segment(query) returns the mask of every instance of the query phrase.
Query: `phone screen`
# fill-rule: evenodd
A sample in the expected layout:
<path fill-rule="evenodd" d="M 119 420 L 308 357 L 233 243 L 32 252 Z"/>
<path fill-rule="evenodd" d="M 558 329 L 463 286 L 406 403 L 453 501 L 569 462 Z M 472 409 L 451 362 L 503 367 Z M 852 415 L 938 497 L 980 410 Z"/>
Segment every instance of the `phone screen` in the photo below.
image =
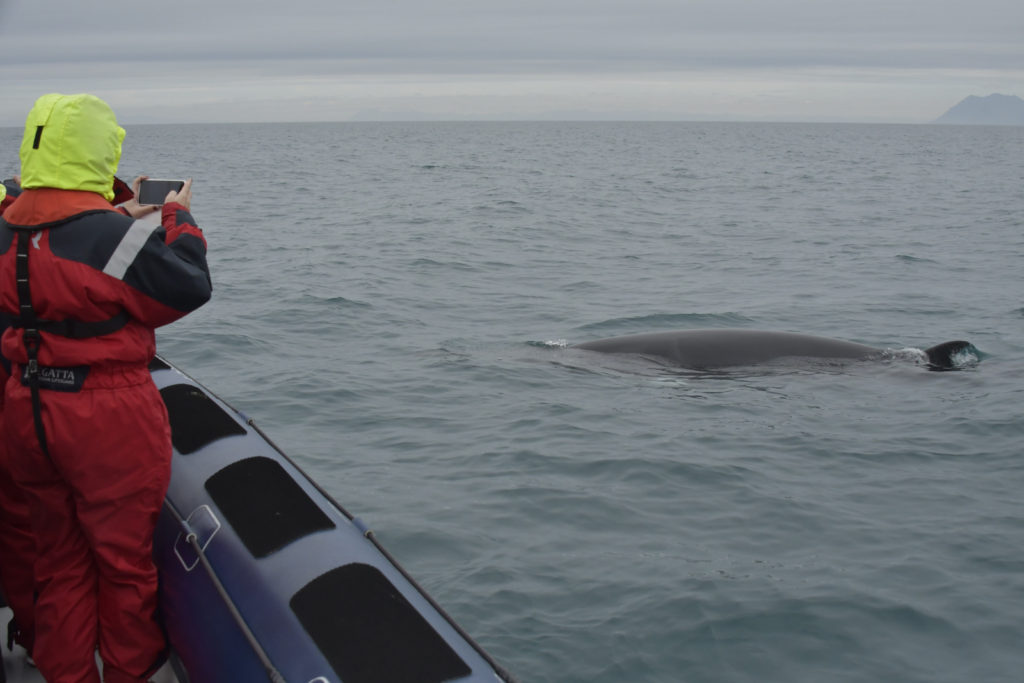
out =
<path fill-rule="evenodd" d="M 162 205 L 168 193 L 172 191 L 179 191 L 183 186 L 185 181 L 177 180 L 149 179 L 141 182 L 137 199 L 139 204 L 148 205 Z"/>

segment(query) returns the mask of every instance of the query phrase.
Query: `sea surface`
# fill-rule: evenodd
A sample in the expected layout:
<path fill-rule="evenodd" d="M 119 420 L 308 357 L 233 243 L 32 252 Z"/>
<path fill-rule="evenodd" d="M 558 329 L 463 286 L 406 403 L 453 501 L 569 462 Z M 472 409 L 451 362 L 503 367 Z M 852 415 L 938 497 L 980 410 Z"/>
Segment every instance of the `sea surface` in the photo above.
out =
<path fill-rule="evenodd" d="M 1024 680 L 1024 127 L 709 123 L 328 123 L 227 125 L 129 126 L 120 176 L 194 177 L 193 213 L 207 234 L 215 292 L 209 305 L 158 333 L 159 352 L 256 422 L 347 509 L 365 519 L 397 559 L 486 650 L 523 682 L 964 682 Z M 954 372 L 930 372 L 905 353 L 887 361 L 774 365 L 705 373 L 568 348 L 574 343 L 620 334 L 711 327 L 796 330 L 902 351 L 965 338 L 981 350 L 981 361 Z M 15 173 L 20 130 L 0 129 L 0 174 Z"/>

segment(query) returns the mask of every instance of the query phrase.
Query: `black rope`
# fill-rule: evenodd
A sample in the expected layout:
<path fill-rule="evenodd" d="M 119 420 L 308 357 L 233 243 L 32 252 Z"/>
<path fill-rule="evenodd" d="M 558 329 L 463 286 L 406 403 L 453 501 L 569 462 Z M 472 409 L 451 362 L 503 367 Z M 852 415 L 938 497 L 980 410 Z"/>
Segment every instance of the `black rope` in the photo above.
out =
<path fill-rule="evenodd" d="M 169 500 L 165 500 L 165 504 L 177 521 L 185 535 L 185 539 L 192 547 L 212 582 L 219 595 L 224 602 L 233 618 L 265 669 L 269 679 L 273 683 L 286 683 L 285 679 L 276 668 L 250 628 L 224 586 L 200 544 L 196 533 Z"/>

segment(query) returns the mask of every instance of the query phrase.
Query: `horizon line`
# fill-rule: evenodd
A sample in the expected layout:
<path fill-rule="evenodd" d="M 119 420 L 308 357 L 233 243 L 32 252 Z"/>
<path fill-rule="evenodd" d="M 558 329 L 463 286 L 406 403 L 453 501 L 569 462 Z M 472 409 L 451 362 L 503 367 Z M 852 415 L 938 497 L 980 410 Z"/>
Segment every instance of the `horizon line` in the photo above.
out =
<path fill-rule="evenodd" d="M 1024 125 L 1015 123 L 958 123 L 942 122 L 937 120 L 912 122 L 904 121 L 875 121 L 808 119 L 751 119 L 623 118 L 453 118 L 410 117 L 406 118 L 365 118 L 306 120 L 232 120 L 188 121 L 118 121 L 120 126 L 177 125 L 185 126 L 202 125 L 309 125 L 363 123 L 442 123 L 449 124 L 468 123 L 596 123 L 657 123 L 714 124 L 831 125 L 900 126 L 919 126 L 1012 127 Z M 0 129 L 14 128 L 21 129 L 25 124 L 0 124 Z"/>

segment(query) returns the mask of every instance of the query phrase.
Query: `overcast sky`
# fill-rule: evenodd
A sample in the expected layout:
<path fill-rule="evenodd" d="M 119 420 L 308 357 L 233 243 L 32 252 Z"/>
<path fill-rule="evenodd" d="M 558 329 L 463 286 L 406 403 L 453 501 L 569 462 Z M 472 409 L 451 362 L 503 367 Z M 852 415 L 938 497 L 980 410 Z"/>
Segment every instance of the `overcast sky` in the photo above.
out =
<path fill-rule="evenodd" d="M 634 119 L 930 122 L 968 95 L 1024 94 L 1024 0 L 375 0 L 0 0 L 0 126 L 20 126 L 36 97 L 47 92 L 91 92 L 109 101 L 122 123 L 241 121 L 310 121 L 372 119 Z"/>

